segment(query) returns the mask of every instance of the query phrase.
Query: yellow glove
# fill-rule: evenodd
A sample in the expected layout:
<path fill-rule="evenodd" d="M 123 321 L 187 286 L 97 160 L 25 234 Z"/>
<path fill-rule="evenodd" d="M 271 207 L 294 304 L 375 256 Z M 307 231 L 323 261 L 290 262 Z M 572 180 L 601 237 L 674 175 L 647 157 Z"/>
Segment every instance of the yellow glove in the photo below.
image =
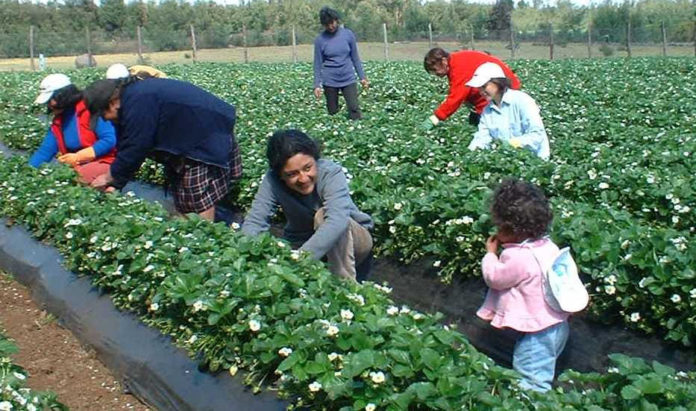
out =
<path fill-rule="evenodd" d="M 89 162 L 95 159 L 96 155 L 93 147 L 87 147 L 75 153 L 69 153 L 62 155 L 58 157 L 58 161 L 62 163 L 67 164 L 74 167 L 74 166 Z"/>
<path fill-rule="evenodd" d="M 522 144 L 521 145 L 521 141 L 517 138 L 513 138 L 508 141 L 508 143 L 514 148 L 520 148 Z"/>

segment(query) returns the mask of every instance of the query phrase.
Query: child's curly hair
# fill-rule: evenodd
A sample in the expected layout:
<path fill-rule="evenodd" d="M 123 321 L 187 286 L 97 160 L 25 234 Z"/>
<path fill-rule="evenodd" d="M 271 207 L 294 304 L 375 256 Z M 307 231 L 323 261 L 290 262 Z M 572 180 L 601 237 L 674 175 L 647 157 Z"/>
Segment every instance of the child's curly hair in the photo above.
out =
<path fill-rule="evenodd" d="M 533 184 L 513 179 L 505 179 L 494 192 L 491 207 L 492 220 L 499 230 L 511 234 L 521 241 L 528 239 L 537 239 L 546 234 L 553 218 L 549 203 L 541 189 Z"/>

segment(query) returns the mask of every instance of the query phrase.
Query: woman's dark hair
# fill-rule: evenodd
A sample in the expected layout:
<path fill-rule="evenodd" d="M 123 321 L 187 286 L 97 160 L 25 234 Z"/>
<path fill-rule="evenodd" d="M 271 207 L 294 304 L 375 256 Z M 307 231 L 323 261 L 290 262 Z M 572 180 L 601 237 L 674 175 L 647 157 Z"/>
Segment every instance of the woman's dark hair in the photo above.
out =
<path fill-rule="evenodd" d="M 436 64 L 439 64 L 443 58 L 448 58 L 450 54 L 442 48 L 436 47 L 429 50 L 424 59 L 424 67 L 427 72 L 432 74 L 436 68 Z"/>
<path fill-rule="evenodd" d="M 311 156 L 317 161 L 320 157 L 320 147 L 318 142 L 301 131 L 293 129 L 278 130 L 270 137 L 268 141 L 266 154 L 269 162 L 269 166 L 275 174 L 279 176 L 288 159 L 297 154 L 305 154 Z"/>
<path fill-rule="evenodd" d="M 541 189 L 530 183 L 513 179 L 505 179 L 494 192 L 491 207 L 492 220 L 501 232 L 509 233 L 518 240 L 537 239 L 546 234 L 553 218 L 549 203 Z"/>
<path fill-rule="evenodd" d="M 123 88 L 139 80 L 138 77 L 130 76 L 126 78 L 114 79 L 105 79 L 96 81 L 86 88 L 82 93 L 87 107 L 96 125 L 96 119 L 102 116 L 104 111 L 109 107 L 111 100 L 119 97 Z"/>
<path fill-rule="evenodd" d="M 321 8 L 319 13 L 320 23 L 323 25 L 327 25 L 334 21 L 340 20 L 339 13 L 335 10 L 327 6 Z"/>
<path fill-rule="evenodd" d="M 71 84 L 58 90 L 52 95 L 51 99 L 56 101 L 54 108 L 61 109 L 66 109 L 74 107 L 83 97 L 82 93 L 75 85 Z"/>
<path fill-rule="evenodd" d="M 490 81 L 498 86 L 503 94 L 510 88 L 511 88 L 511 80 L 505 77 L 503 78 L 494 78 L 490 80 Z"/>

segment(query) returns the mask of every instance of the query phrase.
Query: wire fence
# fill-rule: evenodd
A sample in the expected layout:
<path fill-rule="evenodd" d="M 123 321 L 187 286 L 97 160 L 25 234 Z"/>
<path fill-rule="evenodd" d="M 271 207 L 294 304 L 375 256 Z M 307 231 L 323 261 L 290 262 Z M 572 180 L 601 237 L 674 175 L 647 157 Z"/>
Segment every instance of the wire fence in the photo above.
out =
<path fill-rule="evenodd" d="M 132 33 L 112 33 L 87 29 L 82 32 L 59 32 L 43 31 L 31 26 L 25 33 L 0 33 L 0 69 L 41 69 L 46 65 L 64 68 L 73 64 L 78 66 L 110 63 L 111 61 L 157 63 L 196 61 L 257 62 L 288 62 L 309 61 L 312 57 L 312 43 L 318 33 L 311 27 L 294 27 L 265 31 L 243 29 L 239 33 L 213 29 L 199 30 L 192 25 L 185 29 L 165 31 L 139 27 Z M 554 28 L 552 24 L 542 25 L 538 29 L 525 31 L 515 29 L 513 21 L 513 30 L 466 30 L 458 32 L 418 31 L 408 33 L 388 28 L 385 24 L 356 31 L 362 58 L 366 60 L 420 60 L 428 49 L 435 46 L 442 46 L 450 50 L 463 48 L 484 50 L 504 58 L 554 59 L 559 58 L 587 58 L 621 56 L 696 56 L 696 42 L 673 42 L 672 38 L 685 38 L 684 33 L 673 33 L 660 22 L 633 29 L 629 26 L 612 29 L 569 30 Z"/>

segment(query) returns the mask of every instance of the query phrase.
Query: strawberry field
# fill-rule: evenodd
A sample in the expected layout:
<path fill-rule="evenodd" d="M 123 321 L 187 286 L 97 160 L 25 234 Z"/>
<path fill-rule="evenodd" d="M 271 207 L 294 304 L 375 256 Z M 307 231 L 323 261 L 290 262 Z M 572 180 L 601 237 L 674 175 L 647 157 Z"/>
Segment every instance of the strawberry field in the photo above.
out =
<path fill-rule="evenodd" d="M 440 270 L 442 280 L 478 276 L 486 236 L 493 230 L 486 209 L 491 190 L 504 176 L 518 176 L 541 185 L 551 198 L 555 216 L 551 237 L 560 245 L 570 245 L 591 291 L 590 316 L 605 323 L 619 323 L 647 334 L 657 334 L 675 345 L 691 348 L 696 340 L 696 253 L 693 243 L 696 200 L 693 153 L 696 148 L 695 68 L 691 58 L 580 61 L 513 61 L 524 88 L 539 103 L 551 142 L 552 158 L 547 163 L 526 152 L 500 147 L 482 153 L 465 149 L 474 131 L 462 112 L 426 134 L 416 127 L 446 95 L 446 82 L 428 76 L 418 63 L 368 63 L 365 68 L 373 86 L 360 96 L 365 119 L 354 123 L 340 114 L 331 118 L 311 95 L 310 65 L 195 65 L 163 67 L 170 76 L 191 81 L 236 105 L 239 114 L 236 132 L 243 155 L 245 177 L 229 200 L 245 209 L 250 203 L 266 167 L 265 140 L 277 128 L 300 127 L 324 143 L 324 155 L 340 162 L 349 174 L 354 201 L 375 219 L 377 251 L 407 264 L 424 258 Z M 40 238 L 54 243 L 63 251 L 72 270 L 94 276 L 95 283 L 109 291 L 118 305 L 135 311 L 193 351 L 201 351 L 212 369 L 249 370 L 246 379 L 253 385 L 273 381 L 281 392 L 305 405 L 335 408 L 395 407 L 528 408 L 531 400 L 514 389 L 514 373 L 498 367 L 473 349 L 461 335 L 438 324 L 437 317 L 393 306 L 383 287 L 336 284 L 323 267 L 289 251 L 270 237 L 250 241 L 223 227 L 198 221 L 169 221 L 161 209 L 129 197 L 104 196 L 72 184 L 70 171 L 62 168 L 33 171 L 14 158 L 0 164 L 0 213 L 26 225 Z M 542 399 L 549 410 L 560 406 L 617 408 L 693 406 L 693 377 L 656 364 L 614 355 L 614 368 L 604 375 L 565 373 L 566 388 Z M 31 150 L 40 144 L 46 124 L 39 119 L 40 108 L 30 106 L 42 75 L 30 73 L 0 74 L 0 140 L 10 147 Z M 82 87 L 104 74 L 97 70 L 68 73 Z M 162 174 L 155 165 L 146 166 L 138 178 L 158 183 Z"/>

